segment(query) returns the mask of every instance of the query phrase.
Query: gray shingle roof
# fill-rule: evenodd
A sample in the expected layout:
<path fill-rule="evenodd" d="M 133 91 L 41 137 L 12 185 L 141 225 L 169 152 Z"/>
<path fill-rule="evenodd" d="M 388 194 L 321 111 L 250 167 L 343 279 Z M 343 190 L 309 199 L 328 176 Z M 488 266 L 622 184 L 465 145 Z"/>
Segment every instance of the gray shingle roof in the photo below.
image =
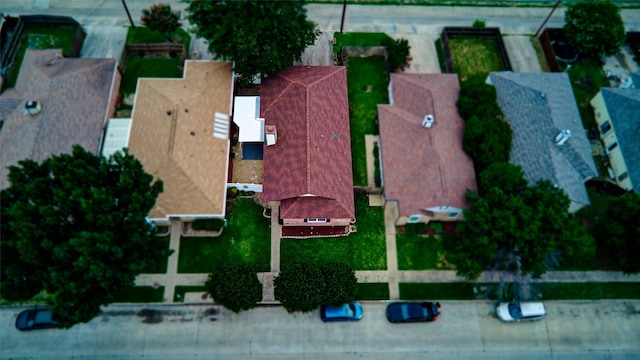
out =
<path fill-rule="evenodd" d="M 611 119 L 613 125 L 620 149 L 624 157 L 631 181 L 635 190 L 640 189 L 640 87 L 623 89 L 619 88 L 602 88 L 601 92 Z"/>
<path fill-rule="evenodd" d="M 573 202 L 586 205 L 590 204 L 584 183 L 588 179 L 597 175 L 597 170 L 591 154 L 590 148 L 567 74 L 563 73 L 528 73 L 494 72 L 489 74 L 498 94 L 498 102 L 513 130 L 513 139 L 510 157 L 511 162 L 522 166 L 526 177 L 532 184 L 542 179 L 547 179 L 564 190 Z M 561 146 L 555 144 L 555 137 L 562 130 L 571 130 L 571 138 Z"/>

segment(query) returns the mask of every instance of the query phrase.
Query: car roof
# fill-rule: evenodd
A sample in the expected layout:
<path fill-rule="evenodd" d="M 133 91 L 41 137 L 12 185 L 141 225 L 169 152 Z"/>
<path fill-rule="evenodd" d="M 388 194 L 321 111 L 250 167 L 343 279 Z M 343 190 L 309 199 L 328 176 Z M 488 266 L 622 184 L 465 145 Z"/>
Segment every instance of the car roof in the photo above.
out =
<path fill-rule="evenodd" d="M 327 317 L 341 317 L 348 316 L 350 315 L 350 311 L 349 304 L 345 304 L 343 305 L 338 307 L 328 306 L 325 307 L 325 313 Z"/>
<path fill-rule="evenodd" d="M 541 302 L 523 302 L 525 303 L 520 303 L 521 310 L 523 317 L 538 316 L 545 315 L 546 312 L 544 306 Z"/>

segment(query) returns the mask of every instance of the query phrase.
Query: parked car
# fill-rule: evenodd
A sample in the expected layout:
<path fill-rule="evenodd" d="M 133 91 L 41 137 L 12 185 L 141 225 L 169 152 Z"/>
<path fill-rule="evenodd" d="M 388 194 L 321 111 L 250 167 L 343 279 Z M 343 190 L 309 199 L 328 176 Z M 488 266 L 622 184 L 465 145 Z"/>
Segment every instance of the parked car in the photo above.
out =
<path fill-rule="evenodd" d="M 435 321 L 439 313 L 440 303 L 426 302 L 419 303 L 417 302 L 398 302 L 387 305 L 386 314 L 388 320 L 393 323 L 414 322 L 422 322 Z"/>
<path fill-rule="evenodd" d="M 24 331 L 40 329 L 52 328 L 56 328 L 56 316 L 47 308 L 37 308 L 25 310 L 18 314 L 16 320 L 15 325 L 18 330 Z"/>
<path fill-rule="evenodd" d="M 363 316 L 363 310 L 361 305 L 356 302 L 352 302 L 336 307 L 325 305 L 321 306 L 320 313 L 321 320 L 324 322 L 347 321 L 355 321 L 360 320 Z"/>
<path fill-rule="evenodd" d="M 499 303 L 496 308 L 496 313 L 499 319 L 505 322 L 527 321 L 534 320 L 540 320 L 547 314 L 544 305 L 540 302 L 525 302 L 521 303 L 517 302 L 511 302 L 509 303 Z"/>

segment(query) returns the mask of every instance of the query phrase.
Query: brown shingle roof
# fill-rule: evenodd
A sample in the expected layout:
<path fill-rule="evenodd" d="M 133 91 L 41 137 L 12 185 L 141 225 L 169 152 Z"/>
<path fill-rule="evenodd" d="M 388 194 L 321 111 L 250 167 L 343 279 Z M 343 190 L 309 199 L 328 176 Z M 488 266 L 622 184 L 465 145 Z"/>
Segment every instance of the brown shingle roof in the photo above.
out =
<path fill-rule="evenodd" d="M 382 155 L 385 199 L 398 201 L 400 216 L 408 216 L 421 213 L 425 208 L 444 206 L 452 206 L 463 209 L 468 206 L 465 194 L 467 189 L 476 190 L 475 174 L 472 161 L 462 148 L 464 121 L 459 115 L 455 103 L 460 92 L 457 74 L 395 74 L 391 74 L 393 105 L 378 105 L 380 134 L 380 145 Z M 421 127 L 422 122 L 426 114 L 433 114 L 436 120 L 430 129 Z"/>
<path fill-rule="evenodd" d="M 98 154 L 109 105 L 110 91 L 116 75 L 116 62 L 112 59 L 63 58 L 60 50 L 29 50 L 25 54 L 15 88 L 8 90 L 0 96 L 0 118 L 5 121 L 0 136 L 0 174 L 1 188 L 8 187 L 6 166 L 17 164 L 18 160 L 29 159 L 40 162 L 52 155 L 71 152 L 72 145 L 79 144 L 89 151 Z M 42 106 L 42 112 L 34 116 L 22 113 L 26 101 L 38 101 Z"/>
<path fill-rule="evenodd" d="M 183 79 L 139 79 L 132 119 L 129 149 L 144 165 L 145 170 L 164 181 L 164 191 L 158 198 L 155 206 L 148 215 L 150 219 L 166 218 L 170 216 L 224 216 L 225 210 L 227 167 L 229 158 L 229 140 L 213 137 L 214 119 L 216 112 L 230 115 L 233 82 L 231 63 L 213 62 L 200 62 L 186 61 Z"/>
<path fill-rule="evenodd" d="M 263 201 L 281 200 L 281 218 L 355 218 L 352 172 L 348 99 L 345 67 L 325 66 L 309 67 L 301 66 L 289 68 L 285 72 L 268 77 L 262 82 L 260 106 L 265 125 L 275 125 L 277 130 L 277 144 L 264 148 Z"/>

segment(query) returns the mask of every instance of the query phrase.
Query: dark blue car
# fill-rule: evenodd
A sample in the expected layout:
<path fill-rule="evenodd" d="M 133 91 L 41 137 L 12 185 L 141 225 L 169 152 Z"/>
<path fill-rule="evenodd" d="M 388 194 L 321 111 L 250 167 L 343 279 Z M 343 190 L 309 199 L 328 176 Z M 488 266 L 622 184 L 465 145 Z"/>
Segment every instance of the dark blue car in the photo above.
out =
<path fill-rule="evenodd" d="M 363 310 L 361 305 L 356 302 L 349 303 L 336 307 L 327 305 L 323 305 L 320 309 L 320 314 L 321 320 L 325 322 L 344 321 L 355 321 L 360 320 L 363 316 Z"/>
<path fill-rule="evenodd" d="M 54 314 L 47 308 L 37 308 L 23 311 L 19 313 L 16 319 L 15 325 L 18 330 L 24 331 L 40 329 L 52 328 L 56 328 L 56 318 Z"/>
<path fill-rule="evenodd" d="M 396 303 L 392 303 L 387 306 L 386 313 L 387 319 L 392 323 L 415 322 L 424 322 L 435 321 L 439 313 L 440 303 L 424 302 L 420 303 L 416 302 L 398 302 Z"/>

